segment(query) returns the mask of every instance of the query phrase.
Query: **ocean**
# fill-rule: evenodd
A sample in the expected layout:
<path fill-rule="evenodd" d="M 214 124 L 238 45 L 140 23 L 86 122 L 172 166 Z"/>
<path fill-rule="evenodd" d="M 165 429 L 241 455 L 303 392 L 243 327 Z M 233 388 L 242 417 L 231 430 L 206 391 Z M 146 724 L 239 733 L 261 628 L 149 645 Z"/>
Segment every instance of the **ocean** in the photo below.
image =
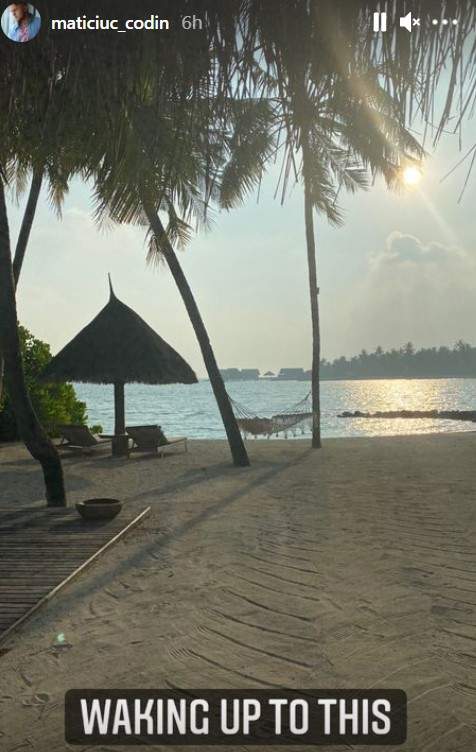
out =
<path fill-rule="evenodd" d="M 417 380 L 362 380 L 324 381 L 321 386 L 322 432 L 324 437 L 381 436 L 476 430 L 476 423 L 432 419 L 341 419 L 337 417 L 341 411 L 424 410 L 476 410 L 476 379 L 425 379 Z M 126 386 L 126 425 L 160 424 L 167 435 L 186 435 L 191 438 L 224 439 L 225 434 L 208 379 L 195 384 L 156 386 L 133 384 Z M 310 383 L 305 381 L 258 380 L 226 382 L 227 391 L 236 402 L 263 417 L 281 413 L 303 399 L 310 391 Z M 112 385 L 75 384 L 77 396 L 87 404 L 89 425 L 100 424 L 105 432 L 113 431 L 114 414 Z M 296 438 L 303 437 L 299 430 Z"/>

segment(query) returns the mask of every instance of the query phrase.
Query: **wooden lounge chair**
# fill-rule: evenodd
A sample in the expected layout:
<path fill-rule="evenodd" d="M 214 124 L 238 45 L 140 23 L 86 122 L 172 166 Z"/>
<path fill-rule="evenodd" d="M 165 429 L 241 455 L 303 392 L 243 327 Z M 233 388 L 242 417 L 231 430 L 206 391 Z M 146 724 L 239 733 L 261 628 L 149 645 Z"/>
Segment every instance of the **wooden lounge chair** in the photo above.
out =
<path fill-rule="evenodd" d="M 57 427 L 61 437 L 60 448 L 64 449 L 80 451 L 86 453 L 90 453 L 99 447 L 105 444 L 111 443 L 111 438 L 99 438 L 92 433 L 87 426 L 81 425 L 61 425 Z"/>
<path fill-rule="evenodd" d="M 133 445 L 130 451 L 154 453 L 162 457 L 166 452 L 167 448 L 173 446 L 183 446 L 186 453 L 188 451 L 187 442 L 187 437 L 179 437 L 167 438 L 159 425 L 145 425 L 143 426 L 132 426 L 126 427 L 126 431 L 133 441 Z"/>

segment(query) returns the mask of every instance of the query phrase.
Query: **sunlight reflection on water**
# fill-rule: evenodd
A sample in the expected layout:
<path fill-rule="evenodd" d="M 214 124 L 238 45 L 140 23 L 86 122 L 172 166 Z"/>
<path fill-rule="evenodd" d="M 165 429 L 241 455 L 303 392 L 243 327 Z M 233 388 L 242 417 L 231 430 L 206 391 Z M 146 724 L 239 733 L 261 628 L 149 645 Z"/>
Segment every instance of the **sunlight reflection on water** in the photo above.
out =
<path fill-rule="evenodd" d="M 399 380 L 349 381 L 328 381 L 322 383 L 322 415 L 323 435 L 329 437 L 396 435 L 451 431 L 476 430 L 476 424 L 432 419 L 340 419 L 336 416 L 342 411 L 417 410 L 476 410 L 476 379 L 443 379 Z M 134 384 L 126 386 L 126 422 L 131 425 L 159 423 L 169 435 L 184 434 L 193 438 L 226 438 L 209 383 L 204 380 L 194 385 L 177 385 L 155 386 Z M 260 380 L 244 382 L 227 382 L 226 387 L 230 395 L 249 410 L 266 417 L 278 413 L 296 404 L 309 393 L 310 383 L 303 381 Z M 113 430 L 113 388 L 109 385 L 76 384 L 77 396 L 88 404 L 89 424 L 101 424 L 105 432 Z"/>

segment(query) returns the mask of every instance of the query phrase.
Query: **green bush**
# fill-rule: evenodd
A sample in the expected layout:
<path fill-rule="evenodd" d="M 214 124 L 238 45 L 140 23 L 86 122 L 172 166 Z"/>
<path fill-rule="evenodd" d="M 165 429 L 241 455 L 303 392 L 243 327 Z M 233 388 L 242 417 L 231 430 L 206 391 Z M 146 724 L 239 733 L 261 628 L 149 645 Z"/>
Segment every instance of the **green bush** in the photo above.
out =
<path fill-rule="evenodd" d="M 71 384 L 41 384 L 37 378 L 52 358 L 49 345 L 36 338 L 25 328 L 20 325 L 19 330 L 26 381 L 33 406 L 40 421 L 51 436 L 56 436 L 56 426 L 63 423 L 81 424 L 85 425 L 87 420 L 86 404 L 77 399 L 74 388 Z M 0 403 L 0 441 L 13 441 L 18 439 L 15 419 L 8 396 L 7 391 Z"/>

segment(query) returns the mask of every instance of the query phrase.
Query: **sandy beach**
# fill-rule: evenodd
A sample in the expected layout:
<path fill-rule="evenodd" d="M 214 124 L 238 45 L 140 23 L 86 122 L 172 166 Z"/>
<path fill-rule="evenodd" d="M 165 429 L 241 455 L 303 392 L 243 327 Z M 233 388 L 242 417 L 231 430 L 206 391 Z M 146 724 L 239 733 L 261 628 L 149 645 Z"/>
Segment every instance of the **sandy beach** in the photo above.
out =
<path fill-rule="evenodd" d="M 151 515 L 1 646 L 0 666 L 0 746 L 3 751 L 63 752 L 63 702 L 66 689 L 92 687 L 302 688 L 391 687 L 405 689 L 409 700 L 409 739 L 402 749 L 408 752 L 470 752 L 476 748 L 476 556 L 475 543 L 476 433 L 411 437 L 328 440 L 318 454 L 302 441 L 250 441 L 251 469 L 233 469 L 225 442 L 192 441 L 189 452 L 160 459 L 136 456 L 129 461 L 110 458 L 106 453 L 90 457 L 68 457 L 64 464 L 70 504 L 88 496 L 115 495 L 139 509 L 151 505 Z M 18 444 L 0 449 L 0 504 L 42 503 L 42 484 L 38 468 Z"/>

